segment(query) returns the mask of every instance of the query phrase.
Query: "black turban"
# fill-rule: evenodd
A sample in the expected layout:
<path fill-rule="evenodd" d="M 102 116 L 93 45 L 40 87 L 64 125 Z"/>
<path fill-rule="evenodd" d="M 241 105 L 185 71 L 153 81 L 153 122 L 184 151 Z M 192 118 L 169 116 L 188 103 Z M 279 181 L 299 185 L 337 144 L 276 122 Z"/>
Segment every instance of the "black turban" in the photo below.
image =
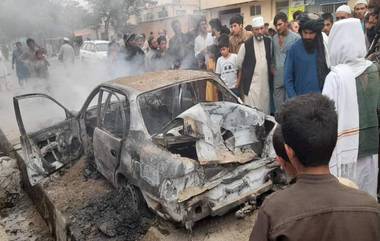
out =
<path fill-rule="evenodd" d="M 324 20 L 319 15 L 312 13 L 302 13 L 297 19 L 300 23 L 300 33 L 302 37 L 302 30 L 309 30 L 317 34 L 315 39 L 316 43 L 317 59 L 317 73 L 319 81 L 320 88 L 322 92 L 322 90 L 324 85 L 325 79 L 330 70 L 329 69 L 326 62 L 325 48 L 323 38 L 322 31 L 324 27 Z"/>
<path fill-rule="evenodd" d="M 322 31 L 324 27 L 324 20 L 319 15 L 312 13 L 302 13 L 297 19 L 299 22 L 300 26 L 300 30 L 310 30 L 317 33 Z"/>

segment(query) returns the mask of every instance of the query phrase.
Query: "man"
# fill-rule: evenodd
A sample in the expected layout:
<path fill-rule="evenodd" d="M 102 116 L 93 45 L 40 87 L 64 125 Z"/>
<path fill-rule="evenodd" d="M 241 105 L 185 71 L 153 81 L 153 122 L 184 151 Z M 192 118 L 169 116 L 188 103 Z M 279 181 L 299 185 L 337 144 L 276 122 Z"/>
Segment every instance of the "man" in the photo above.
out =
<path fill-rule="evenodd" d="M 352 17 L 352 13 L 351 8 L 347 5 L 344 4 L 337 8 L 336 13 L 336 21 L 338 21 L 344 19 L 350 18 Z"/>
<path fill-rule="evenodd" d="M 128 71 L 129 74 L 132 75 L 143 73 L 145 69 L 145 55 L 144 51 L 137 46 L 136 37 L 137 35 L 133 33 L 134 34 L 126 35 L 125 38 L 125 47 L 124 51 L 122 51 L 125 55 L 125 59 L 127 63 Z"/>
<path fill-rule="evenodd" d="M 246 31 L 243 27 L 243 17 L 240 15 L 236 15 L 231 18 L 230 21 L 231 34 L 230 35 L 230 52 L 233 53 L 237 54 L 239 51 L 241 45 L 252 36 L 252 32 L 250 32 Z"/>
<path fill-rule="evenodd" d="M 209 21 L 209 24 L 211 27 L 212 36 L 215 38 L 215 42 L 217 45 L 217 39 L 223 34 L 229 35 L 230 34 L 230 30 L 225 26 L 222 25 L 220 20 L 218 18 L 214 18 Z"/>
<path fill-rule="evenodd" d="M 272 80 L 271 66 L 272 56 L 272 46 L 271 39 L 264 36 L 263 32 L 264 30 L 264 19 L 261 17 L 255 17 L 252 21 L 253 30 L 254 36 L 248 39 L 240 48 L 237 61 L 239 72 L 240 70 L 237 87 L 238 85 L 242 91 L 241 95 L 244 96 L 244 102 L 252 107 L 256 107 L 268 114 L 270 114 L 270 83 Z"/>
<path fill-rule="evenodd" d="M 273 38 L 273 49 L 274 57 L 273 66 L 274 84 L 273 97 L 274 101 L 275 109 L 278 110 L 280 106 L 284 103 L 286 95 L 285 96 L 284 79 L 284 65 L 287 53 L 290 48 L 296 41 L 300 39 L 299 35 L 289 30 L 288 16 L 284 13 L 280 12 L 275 16 L 273 25 L 274 24 L 276 28 L 278 33 Z"/>
<path fill-rule="evenodd" d="M 148 72 L 152 66 L 152 60 L 153 56 L 155 56 L 158 49 L 158 45 L 157 38 L 153 36 L 150 36 L 148 39 L 148 44 L 149 46 L 148 51 L 145 56 L 145 68 Z"/>
<path fill-rule="evenodd" d="M 204 56 L 205 62 L 206 63 L 208 62 L 207 47 L 211 46 L 214 42 L 214 40 L 212 36 L 208 31 L 208 27 L 206 18 L 203 15 L 200 20 L 198 25 L 199 35 L 195 38 L 194 43 L 194 48 L 195 56 L 201 55 Z"/>
<path fill-rule="evenodd" d="M 244 29 L 249 32 L 252 32 L 253 30 L 253 29 L 252 25 L 248 24 L 250 25 L 247 25 Z"/>
<path fill-rule="evenodd" d="M 9 90 L 8 85 L 8 81 L 7 79 L 8 73 L 5 62 L 7 61 L 0 50 L 0 91 L 7 90 Z"/>
<path fill-rule="evenodd" d="M 180 22 L 177 20 L 173 20 L 171 24 L 172 29 L 174 33 L 174 35 L 169 41 L 169 46 L 168 53 L 173 57 L 174 63 L 174 68 L 176 69 L 180 68 L 182 61 L 186 56 L 185 42 L 187 41 L 185 34 L 182 31 Z"/>
<path fill-rule="evenodd" d="M 227 44 L 229 44 L 229 38 L 228 36 L 230 33 L 229 29 L 225 26 L 222 26 L 221 22 L 219 19 L 215 18 L 216 19 L 212 19 L 208 22 L 211 27 L 212 35 L 214 38 L 214 43 L 213 45 L 208 47 L 208 50 L 217 50 L 215 51 L 209 51 L 211 55 L 212 55 L 216 62 L 221 55 L 220 48 L 220 44 L 221 38 L 223 39 L 222 43 L 226 43 L 226 39 L 227 40 Z M 227 35 L 227 39 L 226 38 Z"/>
<path fill-rule="evenodd" d="M 145 36 L 142 34 L 138 34 L 135 36 L 136 46 L 139 47 L 143 52 L 144 50 Z"/>
<path fill-rule="evenodd" d="M 323 93 L 335 101 L 338 114 L 338 142 L 330 163 L 331 172 L 335 175 L 341 177 L 345 177 L 357 183 L 360 189 L 367 192 L 375 198 L 377 197 L 378 156 L 379 136 L 377 113 L 377 109 L 380 108 L 380 87 L 379 70 L 372 62 L 364 59 L 366 52 L 365 37 L 361 27 L 360 20 L 351 18 L 339 21 L 332 29 L 328 45 L 332 69 L 326 79 Z"/>
<path fill-rule="evenodd" d="M 12 57 L 12 68 L 13 70 L 16 66 L 16 72 L 18 79 L 19 85 L 22 87 L 25 83 L 26 81 L 29 77 L 29 72 L 27 67 L 23 61 L 22 59 L 23 51 L 21 42 L 16 42 L 16 48 L 13 52 Z"/>
<path fill-rule="evenodd" d="M 287 188 L 276 192 L 266 198 L 258 213 L 257 219 L 250 238 L 251 241 L 279 240 L 336 241 L 367 241 L 380 240 L 380 208 L 375 199 L 364 192 L 340 184 L 337 178 L 330 174 L 329 161 L 337 141 L 337 130 L 338 120 L 333 101 L 322 95 L 313 93 L 297 97 L 284 104 L 279 115 L 279 120 L 285 144 L 285 151 L 293 170 L 296 174 L 296 182 Z M 284 169 L 288 171 L 289 167 Z"/>
<path fill-rule="evenodd" d="M 378 25 L 378 10 L 380 9 L 376 9 L 376 11 L 372 11 L 367 14 L 365 23 L 366 31 L 366 35 L 369 44 L 372 43 L 376 36 L 377 32 L 376 26 Z"/>
<path fill-rule="evenodd" d="M 38 46 L 35 42 L 34 39 L 28 38 L 26 41 L 27 48 L 24 50 L 21 58 L 27 67 L 28 68 L 29 76 L 33 76 L 35 75 L 34 70 L 34 64 L 36 51 L 40 48 Z"/>
<path fill-rule="evenodd" d="M 158 49 L 155 54 L 156 55 L 153 55 L 151 63 L 152 63 L 152 66 L 150 67 L 152 71 L 166 70 L 171 69 L 172 65 L 172 59 L 170 55 L 168 54 L 167 49 L 167 42 L 166 37 L 162 36 L 160 36 L 157 40 L 158 45 Z"/>
<path fill-rule="evenodd" d="M 265 23 L 264 26 L 264 34 L 263 32 L 264 36 L 270 37 L 269 30 L 269 23 Z"/>
<path fill-rule="evenodd" d="M 333 15 L 330 13 L 326 13 L 322 14 L 322 17 L 324 21 L 324 27 L 322 31 L 328 36 L 330 32 L 333 25 L 334 21 Z"/>
<path fill-rule="evenodd" d="M 70 45 L 70 41 L 69 39 L 65 37 L 63 40 L 63 44 L 60 49 L 58 55 L 58 59 L 63 63 L 65 68 L 69 66 L 69 65 L 73 65 L 75 61 L 75 55 L 73 47 Z"/>
<path fill-rule="evenodd" d="M 322 90 L 325 78 L 329 71 L 326 59 L 326 50 L 324 44 L 324 40 L 321 32 L 324 26 L 323 21 L 318 15 L 311 13 L 306 13 L 299 16 L 300 24 L 300 32 L 302 39 L 298 40 L 289 50 L 285 62 L 285 75 L 284 83 L 288 98 L 290 98 L 307 93 L 316 92 L 320 93 Z"/>
<path fill-rule="evenodd" d="M 360 20 L 362 25 L 362 29 L 365 30 L 364 19 L 365 21 L 365 16 L 367 15 L 368 11 L 368 4 L 367 0 L 357 0 L 354 7 L 354 16 Z"/>

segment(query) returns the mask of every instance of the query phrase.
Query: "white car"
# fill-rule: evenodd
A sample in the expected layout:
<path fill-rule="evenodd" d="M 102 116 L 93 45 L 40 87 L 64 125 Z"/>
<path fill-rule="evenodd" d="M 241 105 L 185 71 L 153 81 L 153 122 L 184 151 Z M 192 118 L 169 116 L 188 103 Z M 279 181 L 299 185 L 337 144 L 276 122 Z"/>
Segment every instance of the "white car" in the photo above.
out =
<path fill-rule="evenodd" d="M 80 56 L 81 60 L 86 61 L 93 62 L 97 62 L 106 60 L 107 56 L 109 41 L 99 40 L 94 40 L 92 41 L 84 41 L 84 42 L 80 50 Z"/>

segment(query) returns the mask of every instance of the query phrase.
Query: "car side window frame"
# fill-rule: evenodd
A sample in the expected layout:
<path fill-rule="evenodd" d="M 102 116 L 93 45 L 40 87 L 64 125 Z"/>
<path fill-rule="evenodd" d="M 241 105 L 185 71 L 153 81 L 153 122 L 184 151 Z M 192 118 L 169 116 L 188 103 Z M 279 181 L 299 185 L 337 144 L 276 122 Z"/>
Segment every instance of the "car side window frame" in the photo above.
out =
<path fill-rule="evenodd" d="M 129 101 L 127 97 L 124 93 L 110 89 L 109 89 L 102 87 L 99 92 L 98 109 L 98 120 L 97 127 L 104 131 L 105 131 L 113 136 L 121 139 L 125 139 L 129 132 L 130 128 L 130 105 Z M 111 100 L 112 96 L 114 96 L 118 99 L 119 103 L 117 103 L 118 107 L 117 108 L 120 112 L 121 114 L 123 131 L 122 132 L 122 136 L 117 136 L 109 130 L 104 127 L 104 123 L 105 115 L 111 105 Z M 124 96 L 125 98 L 125 103 L 127 108 L 124 108 L 123 104 L 118 95 Z M 104 104 L 104 108 L 100 108 L 102 107 L 103 93 L 108 93 L 105 95 L 107 99 Z M 128 110 L 128 114 L 127 116 L 126 110 Z M 129 121 L 126 119 L 129 118 Z"/>

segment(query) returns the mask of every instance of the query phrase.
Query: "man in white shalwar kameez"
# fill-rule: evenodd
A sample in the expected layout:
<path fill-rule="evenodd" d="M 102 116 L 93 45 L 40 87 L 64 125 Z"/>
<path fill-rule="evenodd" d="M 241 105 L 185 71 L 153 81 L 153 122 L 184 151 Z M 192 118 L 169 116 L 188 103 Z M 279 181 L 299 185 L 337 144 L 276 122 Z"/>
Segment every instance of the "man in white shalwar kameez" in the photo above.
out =
<path fill-rule="evenodd" d="M 253 107 L 255 107 L 261 110 L 267 114 L 270 114 L 270 102 L 271 104 L 270 95 L 270 86 L 269 84 L 272 77 L 272 74 L 269 68 L 272 56 L 272 46 L 271 39 L 264 36 L 264 19 L 261 17 L 255 17 L 252 22 L 254 36 L 248 39 L 240 48 L 237 61 L 240 72 L 239 85 L 242 91 L 242 95 L 244 95 L 244 103 Z"/>
<path fill-rule="evenodd" d="M 338 114 L 338 141 L 330 162 L 330 172 L 336 176 L 348 178 L 358 184 L 359 189 L 367 192 L 377 199 L 378 158 L 378 147 L 379 141 L 378 122 L 376 110 L 380 105 L 380 85 L 379 72 L 376 66 L 364 58 L 366 54 L 365 36 L 362 30 L 360 20 L 351 18 L 338 21 L 334 25 L 329 36 L 328 48 L 330 56 L 331 67 L 331 71 L 326 78 L 325 84 L 323 90 L 323 94 L 334 100 Z"/>

